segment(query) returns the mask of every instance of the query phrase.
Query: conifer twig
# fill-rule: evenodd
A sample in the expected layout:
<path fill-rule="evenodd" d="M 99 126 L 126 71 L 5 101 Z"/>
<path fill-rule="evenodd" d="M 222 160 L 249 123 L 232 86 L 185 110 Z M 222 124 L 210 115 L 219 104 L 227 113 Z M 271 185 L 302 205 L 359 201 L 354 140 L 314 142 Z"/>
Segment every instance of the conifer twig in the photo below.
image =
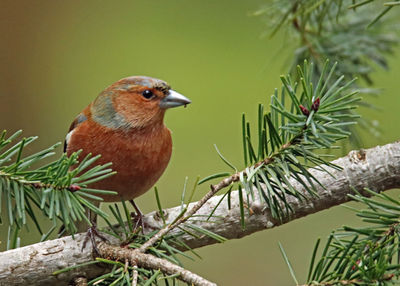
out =
<path fill-rule="evenodd" d="M 217 193 L 221 190 L 240 180 L 240 173 L 246 174 L 246 171 L 241 171 L 230 176 L 224 179 L 217 184 L 213 185 L 210 185 L 210 189 L 206 195 L 202 199 L 195 203 L 195 205 L 180 218 L 171 224 L 167 225 L 163 228 L 156 234 L 143 244 L 138 250 L 143 253 L 150 247 L 167 234 L 173 229 L 185 222 L 193 216 L 205 203 Z M 280 151 L 285 149 L 289 147 L 292 143 L 291 141 L 290 143 L 283 145 L 281 149 L 273 155 L 264 159 L 264 160 L 258 162 L 253 166 L 258 167 L 263 164 L 267 165 L 274 161 L 273 160 L 275 155 L 279 154 Z"/>
<path fill-rule="evenodd" d="M 103 242 L 98 245 L 99 254 L 103 257 L 113 260 L 117 260 L 122 261 L 128 260 L 131 265 L 136 265 L 147 269 L 160 270 L 162 273 L 170 275 L 178 274 L 177 279 L 181 280 L 191 285 L 206 286 L 215 286 L 216 284 L 209 281 L 190 271 L 179 266 L 164 259 L 158 258 L 152 255 L 139 252 L 135 250 L 131 249 L 124 248 L 117 246 L 113 246 Z"/>
<path fill-rule="evenodd" d="M 216 185 L 211 185 L 211 189 L 202 199 L 195 203 L 195 205 L 183 216 L 171 224 L 167 225 L 156 234 L 147 241 L 138 249 L 140 252 L 144 252 L 173 229 L 179 225 L 185 222 L 195 214 L 203 205 L 219 191 L 224 188 L 239 180 L 239 174 L 237 173 L 223 180 Z"/>

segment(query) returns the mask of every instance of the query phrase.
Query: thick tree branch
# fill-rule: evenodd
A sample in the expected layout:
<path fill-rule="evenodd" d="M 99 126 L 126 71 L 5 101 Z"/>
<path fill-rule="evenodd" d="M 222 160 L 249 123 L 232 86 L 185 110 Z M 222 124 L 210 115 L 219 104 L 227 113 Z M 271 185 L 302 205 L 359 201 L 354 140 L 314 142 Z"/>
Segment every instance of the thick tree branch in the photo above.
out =
<path fill-rule="evenodd" d="M 221 218 L 212 223 L 190 220 L 181 225 L 195 224 L 223 236 L 228 239 L 239 238 L 264 229 L 273 227 L 307 215 L 349 201 L 347 194 L 352 192 L 351 186 L 360 191 L 367 187 L 377 191 L 381 191 L 400 187 L 400 143 L 395 143 L 376 147 L 366 150 L 352 151 L 345 157 L 336 160 L 331 162 L 342 167 L 341 171 L 328 168 L 334 177 L 317 170 L 310 171 L 327 189 L 317 186 L 319 197 L 315 198 L 310 197 L 302 185 L 296 182 L 292 182 L 294 187 L 305 194 L 309 199 L 300 201 L 292 197 L 287 199 L 295 212 L 289 217 L 285 217 L 283 221 L 278 221 L 272 218 L 269 212 L 256 196 L 253 201 L 250 197 L 247 203 L 249 211 L 245 213 L 246 229 L 242 230 L 240 226 L 240 217 L 239 200 L 237 192 L 232 192 L 231 199 L 231 209 L 229 210 L 225 199 L 216 210 L 214 215 Z M 92 265 L 69 272 L 61 274 L 56 277 L 51 275 L 54 271 L 92 260 L 90 246 L 80 252 L 81 246 L 84 235 L 78 234 L 73 241 L 70 237 L 44 242 L 5 252 L 0 254 L 0 282 L 6 284 L 25 283 L 31 285 L 51 285 L 49 284 L 65 285 L 74 277 L 84 275 L 88 277 L 95 277 L 106 270 L 96 265 Z M 206 236 L 195 238 L 185 234 L 182 239 L 190 247 L 195 248 L 215 243 L 217 242 Z M 145 216 L 145 225 L 149 227 L 146 231 L 164 226 L 158 214 L 154 212 Z M 220 200 L 221 196 L 214 196 L 196 214 L 201 215 L 208 215 L 213 210 Z M 181 211 L 181 207 L 177 207 L 166 210 L 167 223 L 172 222 Z M 189 210 L 196 203 L 188 205 Z M 114 238 L 110 240 L 117 243 Z"/>

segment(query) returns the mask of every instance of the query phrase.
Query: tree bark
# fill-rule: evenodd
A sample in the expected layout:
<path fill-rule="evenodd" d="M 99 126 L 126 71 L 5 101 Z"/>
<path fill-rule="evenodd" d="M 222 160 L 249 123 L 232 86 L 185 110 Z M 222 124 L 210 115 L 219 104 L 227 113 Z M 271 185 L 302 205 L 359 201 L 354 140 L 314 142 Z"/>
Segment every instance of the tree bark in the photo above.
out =
<path fill-rule="evenodd" d="M 247 203 L 248 209 L 245 213 L 246 228 L 242 230 L 240 223 L 240 213 L 238 191 L 231 192 L 231 209 L 228 210 L 227 197 L 220 203 L 214 213 L 213 223 L 205 222 L 204 217 L 198 221 L 194 218 L 181 226 L 188 228 L 191 223 L 220 235 L 228 239 L 240 238 L 258 231 L 271 228 L 290 221 L 349 201 L 348 194 L 352 193 L 351 186 L 361 193 L 365 187 L 378 192 L 400 187 L 400 142 L 379 146 L 366 150 L 352 151 L 346 156 L 331 162 L 343 168 L 339 171 L 331 168 L 327 168 L 332 175 L 314 169 L 310 171 L 315 177 L 327 189 L 317 186 L 318 197 L 311 197 L 300 183 L 292 181 L 294 187 L 299 191 L 303 192 L 308 199 L 300 201 L 292 196 L 287 199 L 295 212 L 281 221 L 272 218 L 269 211 L 257 196 L 253 199 L 249 196 Z M 85 234 L 77 234 L 74 239 L 67 237 L 40 243 L 0 253 L 0 285 L 16 284 L 23 283 L 30 285 L 66 285 L 76 276 L 96 277 L 108 270 L 97 264 L 93 264 L 54 276 L 52 272 L 92 260 L 91 248 L 89 242 L 87 247 L 81 251 L 81 247 Z M 216 243 L 212 238 L 203 235 L 195 238 L 186 234 L 180 238 L 191 248 L 195 248 Z M 155 211 L 145 216 L 144 223 L 147 227 L 145 231 L 162 228 L 163 223 L 160 217 Z M 198 211 L 197 215 L 209 215 L 220 201 L 221 195 L 212 198 Z M 164 210 L 167 223 L 172 222 L 181 211 L 181 206 Z M 110 242 L 116 244 L 120 243 L 114 238 L 110 236 Z"/>

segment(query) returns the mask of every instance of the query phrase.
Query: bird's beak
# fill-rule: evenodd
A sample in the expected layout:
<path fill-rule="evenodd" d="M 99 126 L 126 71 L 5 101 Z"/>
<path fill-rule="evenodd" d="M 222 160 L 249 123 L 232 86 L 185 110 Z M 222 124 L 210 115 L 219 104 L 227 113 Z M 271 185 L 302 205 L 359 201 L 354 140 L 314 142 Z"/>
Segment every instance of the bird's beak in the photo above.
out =
<path fill-rule="evenodd" d="M 167 96 L 160 101 L 159 106 L 162 108 L 166 109 L 180 106 L 190 104 L 191 102 L 189 99 L 173 90 L 169 90 L 169 92 Z"/>

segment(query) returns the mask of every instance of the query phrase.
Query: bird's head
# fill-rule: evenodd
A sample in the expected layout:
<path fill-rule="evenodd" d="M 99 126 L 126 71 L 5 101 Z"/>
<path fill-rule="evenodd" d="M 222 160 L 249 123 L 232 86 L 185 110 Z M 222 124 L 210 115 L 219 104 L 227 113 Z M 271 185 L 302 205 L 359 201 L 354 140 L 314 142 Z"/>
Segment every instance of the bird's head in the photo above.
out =
<path fill-rule="evenodd" d="M 110 86 L 101 93 L 99 95 L 91 105 L 91 111 L 93 119 L 104 126 L 115 129 L 144 128 L 150 126 L 155 126 L 163 123 L 164 114 L 166 109 L 186 105 L 192 103 L 189 99 L 173 90 L 167 83 L 161 80 L 149 77 L 141 76 L 131 76 L 120 80 Z"/>

